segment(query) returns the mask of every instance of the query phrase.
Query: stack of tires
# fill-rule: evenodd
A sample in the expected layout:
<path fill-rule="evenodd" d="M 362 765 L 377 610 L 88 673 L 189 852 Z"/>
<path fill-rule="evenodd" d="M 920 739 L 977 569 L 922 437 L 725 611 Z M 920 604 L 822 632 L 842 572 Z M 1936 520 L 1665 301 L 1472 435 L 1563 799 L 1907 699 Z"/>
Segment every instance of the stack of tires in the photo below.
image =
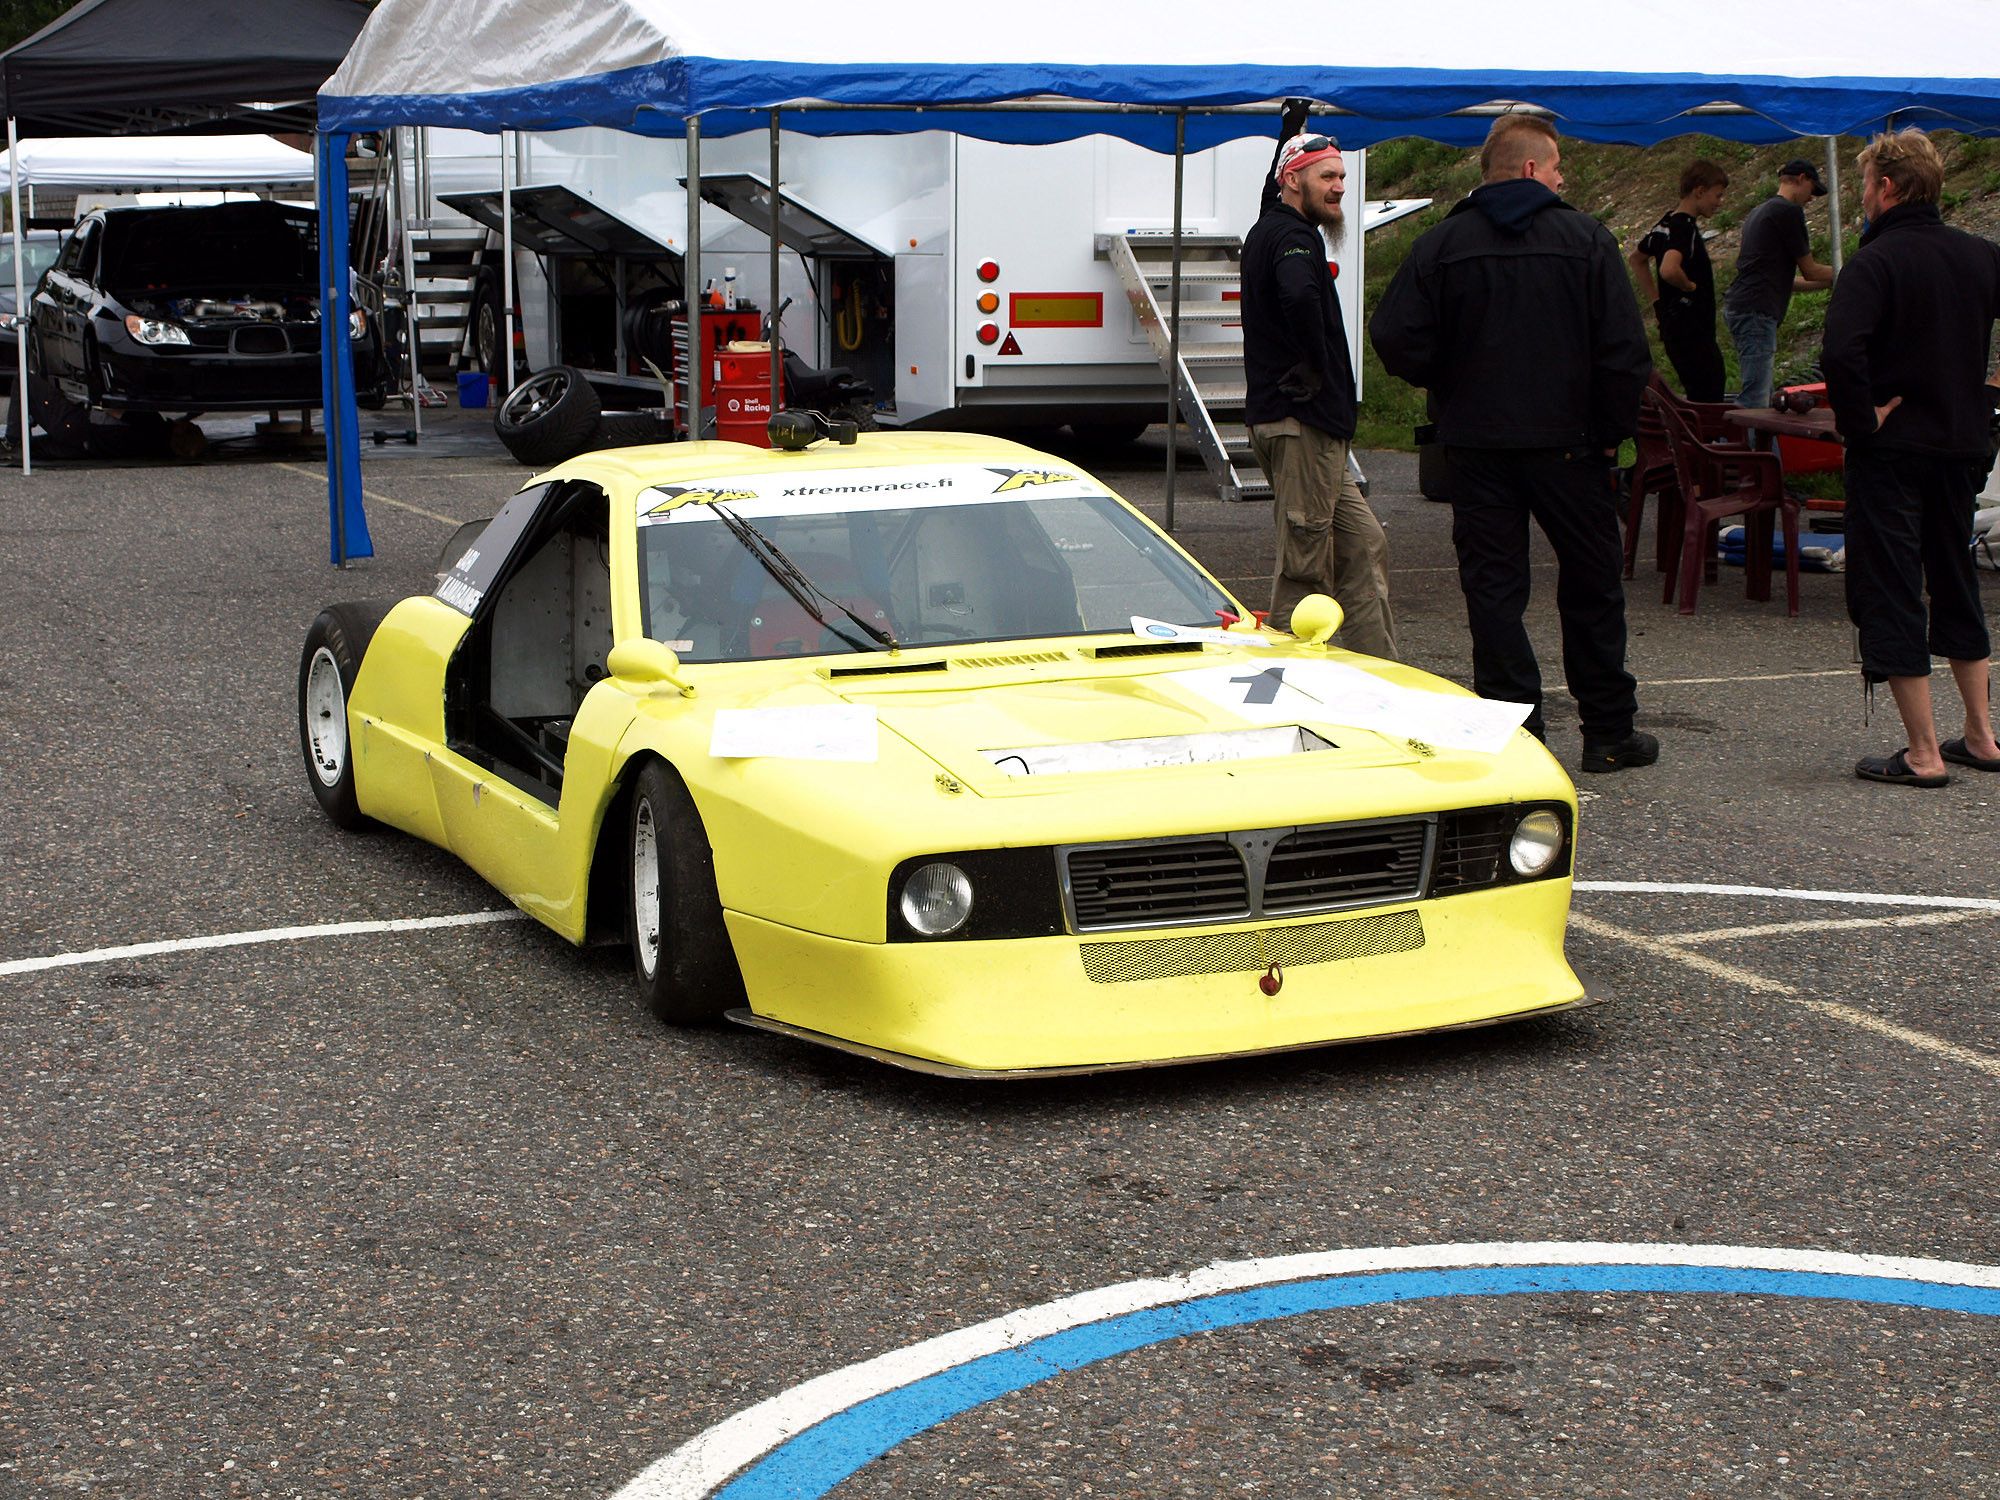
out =
<path fill-rule="evenodd" d="M 532 373 L 497 406 L 494 419 L 496 434 L 519 463 L 535 468 L 547 468 L 586 451 L 656 444 L 672 440 L 671 424 L 659 414 L 650 412 L 604 412 L 583 371 L 563 364 Z"/>

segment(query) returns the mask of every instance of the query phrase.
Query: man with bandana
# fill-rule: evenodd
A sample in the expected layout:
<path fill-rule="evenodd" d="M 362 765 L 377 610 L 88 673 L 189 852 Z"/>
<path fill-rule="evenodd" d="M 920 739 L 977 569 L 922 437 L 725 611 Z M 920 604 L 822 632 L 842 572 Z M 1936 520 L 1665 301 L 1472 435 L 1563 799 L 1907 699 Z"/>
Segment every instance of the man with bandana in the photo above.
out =
<path fill-rule="evenodd" d="M 1357 398 L 1350 350 L 1328 254 L 1344 233 L 1345 167 L 1336 143 L 1324 135 L 1302 132 L 1282 143 L 1273 174 L 1278 193 L 1243 242 L 1241 295 L 1247 389 L 1245 418 L 1259 463 L 1273 484 L 1278 553 L 1272 588 L 1271 624 L 1284 629 L 1297 602 L 1310 593 L 1332 594 L 1344 611 L 1339 643 L 1364 654 L 1394 660 L 1396 652 L 1388 594 L 1386 537 L 1349 470 L 1348 450 L 1356 428 Z"/>

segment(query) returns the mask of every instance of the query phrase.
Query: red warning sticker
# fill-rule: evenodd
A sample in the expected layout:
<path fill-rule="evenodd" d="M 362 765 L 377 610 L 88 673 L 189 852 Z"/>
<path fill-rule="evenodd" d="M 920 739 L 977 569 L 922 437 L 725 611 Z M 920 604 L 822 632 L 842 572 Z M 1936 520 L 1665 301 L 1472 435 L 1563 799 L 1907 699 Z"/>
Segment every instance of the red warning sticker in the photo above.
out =
<path fill-rule="evenodd" d="M 1020 355 L 1022 351 L 1013 333 L 1010 330 L 997 350 L 997 355 Z"/>

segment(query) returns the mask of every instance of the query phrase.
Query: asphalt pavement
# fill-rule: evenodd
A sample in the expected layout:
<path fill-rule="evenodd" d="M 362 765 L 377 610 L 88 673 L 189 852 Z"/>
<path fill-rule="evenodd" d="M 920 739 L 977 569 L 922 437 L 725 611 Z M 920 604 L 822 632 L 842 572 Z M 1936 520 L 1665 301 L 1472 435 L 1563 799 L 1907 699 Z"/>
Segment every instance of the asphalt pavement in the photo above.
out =
<path fill-rule="evenodd" d="M 634 1494 L 707 1494 L 694 1458 L 769 1448 L 813 1393 L 890 1391 L 875 1357 L 966 1329 L 933 1351 L 943 1382 L 862 1410 L 838 1445 L 785 1449 L 758 1493 L 921 1496 L 1992 1496 L 2000 1466 L 2000 1299 L 1962 1291 L 1981 1275 L 1841 1257 L 1914 1257 L 1996 1267 L 1998 778 L 1965 771 L 1942 793 L 1860 784 L 1851 762 L 1902 743 L 1885 693 L 1868 725 L 1837 575 L 1806 575 L 1801 616 L 1747 599 L 1729 567 L 1688 617 L 1661 605 L 1649 534 L 1628 608 L 1644 726 L 1664 744 L 1657 767 L 1585 778 L 1572 957 L 1611 1003 L 1536 1023 L 1222 1064 L 1004 1086 L 925 1079 L 739 1028 L 665 1031 L 639 1006 L 622 949 L 575 949 L 525 920 L 314 936 L 28 968 L 20 960 L 266 929 L 492 912 L 506 904 L 450 856 L 397 834 L 336 831 L 306 792 L 294 725 L 299 642 L 324 602 L 427 590 L 443 541 L 527 479 L 471 414 L 447 414 L 420 443 L 364 454 L 375 558 L 329 567 L 325 479 L 312 454 L 248 450 L 202 465 L 55 464 L 0 472 L 0 1183 L 0 1496 L 608 1497 L 677 1450 Z M 1373 502 L 1389 531 L 1399 638 L 1413 664 L 1465 681 L 1469 660 L 1444 507 L 1421 499 L 1408 456 L 1368 454 Z M 1123 1316 L 975 1367 L 983 1321 L 1224 1261 L 1237 1302 L 1120 1290 L 1099 1301 Z M 1253 605 L 1271 555 L 1269 511 L 1214 501 L 1197 465 L 1177 486 L 1176 534 Z M 1165 451 L 1159 428 L 1127 452 L 1086 462 L 1157 516 Z M 1542 549 L 1530 622 L 1552 687 L 1560 684 L 1553 567 Z M 1403 1270 L 1428 1253 L 1437 1264 L 1523 1263 L 1526 1279 Z M 1552 692 L 1551 742 L 1573 762 L 1575 712 Z M 1634 1244 L 1670 1244 L 1664 1271 L 1624 1272 Z"/>

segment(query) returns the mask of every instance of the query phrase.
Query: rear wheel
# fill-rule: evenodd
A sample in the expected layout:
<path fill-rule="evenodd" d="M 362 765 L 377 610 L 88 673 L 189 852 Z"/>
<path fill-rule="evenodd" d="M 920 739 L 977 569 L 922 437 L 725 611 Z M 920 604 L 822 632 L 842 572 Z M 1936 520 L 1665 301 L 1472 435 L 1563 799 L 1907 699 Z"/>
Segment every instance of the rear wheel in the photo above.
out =
<path fill-rule="evenodd" d="M 497 378 L 501 371 L 503 362 L 502 347 L 504 324 L 499 293 L 491 277 L 484 277 L 479 281 L 474 304 L 473 335 L 475 357 L 481 370 Z"/>
<path fill-rule="evenodd" d="M 309 630 L 302 653 L 298 689 L 300 737 L 308 784 L 324 812 L 339 827 L 356 830 L 369 822 L 358 808 L 347 707 L 369 640 L 390 606 L 386 601 L 335 604 L 320 613 Z"/>
<path fill-rule="evenodd" d="M 628 839 L 629 859 L 630 929 L 639 989 L 658 1020 L 671 1025 L 690 1025 L 720 1019 L 727 1010 L 746 1003 L 742 979 L 724 923 L 716 886 L 711 849 L 698 812 L 681 778 L 662 762 L 650 761 L 639 775 L 632 797 Z"/>

